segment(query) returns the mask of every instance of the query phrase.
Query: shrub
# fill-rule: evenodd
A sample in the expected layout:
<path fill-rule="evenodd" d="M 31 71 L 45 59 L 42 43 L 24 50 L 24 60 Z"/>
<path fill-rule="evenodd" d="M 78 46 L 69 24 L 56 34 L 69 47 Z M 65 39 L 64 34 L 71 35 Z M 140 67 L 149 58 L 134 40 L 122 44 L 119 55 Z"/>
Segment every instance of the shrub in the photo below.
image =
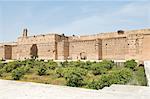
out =
<path fill-rule="evenodd" d="M 98 79 L 94 79 L 93 81 L 88 84 L 88 88 L 94 89 L 98 89 L 96 90 L 101 89 L 102 89 L 102 88 L 107 86 L 107 87 L 111 85 L 112 84 L 110 78 L 111 80 L 111 76 L 107 74 L 105 74 L 101 75 Z"/>
<path fill-rule="evenodd" d="M 104 65 L 100 63 L 96 63 L 92 65 L 91 68 L 93 74 L 96 75 L 104 74 L 108 71 L 107 70 L 104 66 Z"/>
<path fill-rule="evenodd" d="M 83 68 L 85 64 L 85 62 L 83 62 L 79 60 L 80 61 L 73 61 L 69 63 L 69 66 L 75 67 L 79 67 Z"/>
<path fill-rule="evenodd" d="M 1 70 L 4 66 L 4 63 L 1 63 L 0 61 L 0 68 Z"/>
<path fill-rule="evenodd" d="M 128 83 L 131 79 L 133 75 L 131 70 L 126 68 L 122 68 L 124 69 L 113 71 L 110 75 L 112 76 L 110 77 L 114 79 L 111 79 L 112 84 L 124 84 Z"/>
<path fill-rule="evenodd" d="M 93 63 L 94 62 L 86 61 L 83 68 L 86 69 L 90 69 L 90 68 Z"/>
<path fill-rule="evenodd" d="M 87 74 L 87 70 L 83 69 L 79 67 L 67 67 L 69 68 L 65 68 L 63 71 L 64 75 L 64 77 L 68 77 L 70 74 L 74 73 L 78 73 L 84 76 Z"/>
<path fill-rule="evenodd" d="M 92 81 L 87 83 L 87 88 L 94 89 L 98 89 L 96 90 L 100 89 L 99 86 L 100 82 L 99 84 L 98 80 L 94 79 Z"/>
<path fill-rule="evenodd" d="M 29 65 L 25 65 L 27 66 L 23 66 L 24 70 L 25 73 L 29 73 L 31 68 Z"/>
<path fill-rule="evenodd" d="M 56 74 L 58 78 L 63 77 L 64 77 L 64 68 L 59 68 L 57 69 L 56 70 Z"/>
<path fill-rule="evenodd" d="M 131 70 L 129 69 L 123 68 L 125 69 L 121 69 L 118 73 L 119 75 L 118 79 L 119 77 L 120 82 L 117 84 L 125 84 L 131 80 L 132 76 L 133 75 Z"/>
<path fill-rule="evenodd" d="M 71 74 L 66 77 L 67 82 L 67 86 L 75 87 L 79 87 L 83 85 L 84 84 L 83 77 L 80 73 L 74 72 L 71 73 Z"/>
<path fill-rule="evenodd" d="M 139 67 L 137 68 L 136 69 L 136 70 L 134 74 L 135 76 L 136 82 L 137 80 L 138 85 L 145 86 L 147 85 L 147 81 L 145 73 L 144 67 Z"/>
<path fill-rule="evenodd" d="M 28 59 L 26 60 L 25 61 L 26 65 L 31 67 L 32 69 L 35 65 L 36 67 L 36 62 L 39 62 L 33 59 Z"/>
<path fill-rule="evenodd" d="M 85 65 L 92 65 L 92 62 L 90 61 L 86 61 Z"/>
<path fill-rule="evenodd" d="M 2 77 L 3 72 L 4 74 L 4 69 L 0 69 L 0 77 Z"/>
<path fill-rule="evenodd" d="M 69 62 L 67 60 L 63 62 L 60 62 L 61 66 L 64 67 L 68 67 L 69 66 Z"/>
<path fill-rule="evenodd" d="M 104 67 L 105 68 L 108 70 L 112 69 L 114 65 L 114 62 L 110 60 L 104 60 L 101 62 L 99 63 L 102 64 Z"/>
<path fill-rule="evenodd" d="M 41 65 L 37 67 L 37 74 L 40 76 L 45 75 L 47 70 L 46 66 L 45 65 Z"/>
<path fill-rule="evenodd" d="M 84 68 L 85 64 L 85 62 L 79 61 L 73 61 L 69 62 L 67 61 L 63 61 L 65 62 L 61 62 L 61 66 L 64 67 L 79 67 Z"/>
<path fill-rule="evenodd" d="M 94 63 L 90 66 L 92 67 L 90 67 L 94 75 L 96 75 L 105 74 L 108 70 L 112 69 L 112 68 L 114 65 L 113 61 L 105 60 L 101 61 L 103 62 Z"/>
<path fill-rule="evenodd" d="M 68 87 L 69 86 L 76 87 L 80 87 L 80 86 L 84 85 L 84 77 L 86 76 L 87 72 L 88 71 L 79 67 L 69 67 L 64 70 L 64 75 L 66 79 Z"/>
<path fill-rule="evenodd" d="M 18 68 L 14 70 L 13 69 L 11 76 L 12 74 L 12 79 L 16 80 L 20 80 L 21 76 L 22 78 L 24 74 L 24 68 Z"/>
<path fill-rule="evenodd" d="M 47 64 L 48 68 L 53 70 L 57 68 L 58 66 L 59 65 L 55 62 L 51 60 L 49 60 Z"/>
<path fill-rule="evenodd" d="M 124 65 L 126 68 L 135 69 L 136 65 L 137 67 L 137 62 L 136 61 L 132 59 L 133 60 L 129 60 L 124 63 Z"/>
<path fill-rule="evenodd" d="M 68 67 L 66 68 L 60 68 L 56 69 L 56 74 L 58 78 L 61 77 L 65 77 L 65 78 L 69 76 L 71 74 L 75 72 L 81 73 L 80 74 L 85 76 L 87 74 L 87 70 L 83 69 L 79 67 Z"/>
<path fill-rule="evenodd" d="M 69 62 L 67 61 L 63 62 L 59 65 L 55 62 L 51 60 L 44 62 L 42 59 L 41 61 L 37 60 L 27 60 L 23 61 L 16 61 L 8 63 L 0 63 L 0 74 L 1 78 L 8 79 L 10 74 L 11 74 L 12 79 L 17 80 L 21 79 L 25 74 L 24 80 L 29 81 L 33 80 L 33 81 L 37 82 L 41 82 L 55 84 L 59 84 L 63 85 L 65 84 L 68 86 L 76 87 L 80 87 L 96 89 L 100 89 L 106 86 L 109 86 L 113 84 L 131 84 L 136 82 L 136 84 L 141 85 L 146 85 L 146 79 L 143 67 L 136 67 L 137 63 L 133 60 L 132 60 L 125 62 L 125 67 L 127 68 L 120 67 L 122 68 L 115 67 L 117 68 L 113 68 L 114 64 L 115 65 L 113 61 L 105 60 L 101 62 L 94 62 L 86 61 L 88 62 L 76 61 Z M 44 81 L 41 81 L 41 77 L 40 76 L 40 80 L 38 75 L 42 76 L 43 75 L 50 75 L 48 76 L 43 76 L 42 79 Z M 63 83 L 59 82 L 59 80 L 63 80 Z M 39 74 L 34 77 L 34 75 L 35 73 Z M 26 76 L 25 73 L 29 73 Z M 133 78 L 135 79 L 130 79 Z"/>
<path fill-rule="evenodd" d="M 6 65 L 4 68 L 7 73 L 12 71 L 13 70 L 17 68 L 17 66 L 12 62 L 11 62 L 7 64 Z"/>
<path fill-rule="evenodd" d="M 102 89 L 102 88 L 107 86 L 108 87 L 113 84 L 125 84 L 130 81 L 130 80 L 132 77 L 132 72 L 128 69 L 120 69 L 122 70 L 112 72 L 109 74 L 105 74 L 101 75 L 98 79 L 94 80 L 88 84 L 88 87 L 94 89 Z"/>

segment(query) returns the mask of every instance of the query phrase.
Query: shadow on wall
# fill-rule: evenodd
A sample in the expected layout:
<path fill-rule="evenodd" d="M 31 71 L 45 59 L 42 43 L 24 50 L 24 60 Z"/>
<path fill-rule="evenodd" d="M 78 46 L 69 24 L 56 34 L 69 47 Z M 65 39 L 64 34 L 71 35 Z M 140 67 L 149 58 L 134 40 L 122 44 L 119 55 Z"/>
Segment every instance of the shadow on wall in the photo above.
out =
<path fill-rule="evenodd" d="M 38 58 L 38 51 L 37 44 L 33 44 L 31 48 L 30 47 L 30 52 L 31 58 L 35 59 Z"/>

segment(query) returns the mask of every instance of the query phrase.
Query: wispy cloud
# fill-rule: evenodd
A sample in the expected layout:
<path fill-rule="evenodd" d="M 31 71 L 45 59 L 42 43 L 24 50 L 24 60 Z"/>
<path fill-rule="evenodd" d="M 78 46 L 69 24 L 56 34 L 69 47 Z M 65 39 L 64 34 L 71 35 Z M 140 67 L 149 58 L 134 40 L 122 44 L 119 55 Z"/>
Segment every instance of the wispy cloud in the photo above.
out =
<path fill-rule="evenodd" d="M 41 2 L 34 2 L 36 1 L 28 2 L 9 2 L 9 1 L 1 3 L 0 8 L 0 22 L 0 41 L 4 40 L 7 41 L 12 41 L 16 39 L 21 33 L 22 29 L 27 27 L 29 30 L 30 34 L 34 35 L 44 33 L 53 32 L 64 33 L 67 35 L 77 34 L 80 35 L 98 33 L 100 32 L 115 31 L 119 29 L 138 29 L 143 28 L 150 27 L 150 7 L 149 9 L 150 4 L 149 0 L 128 0 L 124 1 L 120 0 L 104 0 L 81 0 L 77 1 L 71 0 L 62 0 L 60 1 L 65 1 L 67 2 L 53 1 L 54 0 L 48 1 L 43 1 L 45 2 L 38 0 Z M 7 36 L 10 35 L 12 36 Z"/>
<path fill-rule="evenodd" d="M 108 12 L 103 15 L 99 14 L 94 15 L 89 17 L 88 16 L 72 22 L 63 26 L 54 28 L 53 31 L 64 32 L 65 32 L 68 34 L 72 33 L 81 34 L 81 33 L 83 34 L 100 32 L 115 31 L 119 29 L 136 29 L 150 27 L 150 8 L 149 9 L 150 4 L 145 2 L 133 2 L 135 3 L 130 3 L 123 6 L 112 12 Z"/>

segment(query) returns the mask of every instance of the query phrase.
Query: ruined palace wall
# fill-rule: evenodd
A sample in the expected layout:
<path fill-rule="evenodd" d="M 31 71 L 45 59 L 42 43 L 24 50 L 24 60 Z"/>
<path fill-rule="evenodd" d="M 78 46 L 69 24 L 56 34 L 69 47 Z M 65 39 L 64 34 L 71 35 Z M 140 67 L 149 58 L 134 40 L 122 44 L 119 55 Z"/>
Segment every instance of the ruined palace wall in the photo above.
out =
<path fill-rule="evenodd" d="M 37 55 L 39 59 L 55 59 L 56 55 L 55 57 L 56 50 L 55 47 L 55 43 L 53 42 L 49 43 L 44 43 L 36 44 L 37 50 L 36 48 L 37 52 Z M 17 59 L 26 59 L 31 58 L 31 56 L 32 48 L 33 44 L 26 44 L 22 45 L 18 45 L 18 49 L 17 53 L 18 51 L 17 55 Z"/>
<path fill-rule="evenodd" d="M 117 32 L 111 32 L 101 33 L 90 35 L 76 36 L 70 36 L 69 41 L 82 40 L 91 40 L 99 38 L 100 39 L 113 38 L 126 37 L 127 32 L 126 34 L 125 30 L 123 34 L 122 32 L 121 34 Z"/>
<path fill-rule="evenodd" d="M 63 35 L 57 35 L 56 38 L 56 45 L 57 55 L 57 59 L 60 60 L 66 60 L 68 58 L 69 54 L 69 46 L 68 37 L 67 37 Z"/>
<path fill-rule="evenodd" d="M 17 45 L 17 54 L 16 55 L 17 59 L 22 59 L 20 60 L 25 59 L 31 58 L 30 53 L 30 51 L 31 45 L 23 44 L 19 44 L 21 45 Z"/>
<path fill-rule="evenodd" d="M 4 59 L 4 48 L 2 44 L 0 46 L 0 59 Z"/>
<path fill-rule="evenodd" d="M 10 45 L 4 45 L 4 59 L 12 59 L 12 46 Z"/>
<path fill-rule="evenodd" d="M 69 37 L 69 41 L 82 40 L 91 40 L 99 38 L 101 39 L 112 38 L 126 37 L 130 34 L 142 34 L 140 33 L 145 34 L 149 34 L 150 33 L 150 29 L 141 29 L 139 30 L 132 30 L 124 31 L 124 33 L 121 33 L 121 34 L 117 32 L 111 32 L 101 33 L 90 35 L 75 36 L 71 36 Z"/>
<path fill-rule="evenodd" d="M 143 37 L 143 33 L 138 33 L 134 34 L 128 34 L 127 37 L 127 49 L 128 47 L 126 57 L 127 60 L 132 59 L 140 60 L 141 59 L 142 51 L 142 46 L 143 42 L 142 44 Z"/>
<path fill-rule="evenodd" d="M 0 46 L 0 59 L 3 59 L 1 58 L 6 59 L 16 59 L 13 57 L 16 57 L 16 52 L 15 54 L 13 48 L 14 46 L 17 47 L 17 43 L 15 42 L 4 42 L 6 43 L 1 43 Z M 17 51 L 17 49 L 14 50 Z"/>
<path fill-rule="evenodd" d="M 143 41 L 142 54 L 142 59 L 140 60 L 150 60 L 150 31 L 148 35 L 144 35 Z"/>
<path fill-rule="evenodd" d="M 96 40 L 86 40 L 82 41 L 73 41 L 69 43 L 69 58 L 74 59 L 80 59 L 85 56 L 86 56 L 87 59 L 92 59 L 90 60 L 98 59 L 97 47 L 96 44 L 97 44 Z"/>
<path fill-rule="evenodd" d="M 31 58 L 31 52 L 35 52 L 30 49 L 35 45 L 37 49 L 39 59 L 67 59 L 68 57 L 74 59 L 80 59 L 84 57 L 85 55 L 89 60 L 100 59 L 111 59 L 118 60 L 127 59 L 148 60 L 150 59 L 150 55 L 149 53 L 150 49 L 149 45 L 150 39 L 150 29 L 143 29 L 141 30 L 135 30 L 118 32 L 100 33 L 94 35 L 76 36 L 72 36 L 68 37 L 63 34 L 64 35 L 52 34 L 43 35 L 31 36 L 27 36 L 27 32 L 21 37 L 18 38 L 17 43 L 15 42 L 1 43 L 0 46 L 0 59 L 3 57 L 5 60 L 5 57 L 15 59 L 20 59 Z"/>
<path fill-rule="evenodd" d="M 44 43 L 55 42 L 55 34 L 51 34 L 47 35 L 43 35 L 31 36 L 23 37 L 19 37 L 17 41 L 19 45 L 20 44 L 37 44 Z"/>
<path fill-rule="evenodd" d="M 149 56 L 148 54 L 147 59 L 145 56 L 147 51 L 150 50 L 148 46 L 149 38 L 148 36 L 143 39 L 143 35 L 150 35 L 150 29 L 140 29 L 142 30 L 137 30 L 125 31 L 121 33 L 116 32 L 104 33 L 100 33 L 95 35 L 77 36 L 71 36 L 69 39 L 70 42 L 74 41 L 82 41 L 87 40 L 98 39 L 96 38 L 102 39 L 102 59 L 134 59 L 141 60 L 144 56 L 147 60 Z"/>
<path fill-rule="evenodd" d="M 55 34 L 50 34 L 48 35 L 42 35 L 34 36 L 22 37 L 18 38 L 18 55 L 17 57 L 21 59 L 30 58 L 31 58 L 31 51 L 32 53 L 31 48 L 34 44 L 37 48 L 36 47 L 38 58 L 41 59 L 55 59 L 56 55 L 55 57 L 56 50 L 55 52 L 56 49 L 55 44 Z"/>
<path fill-rule="evenodd" d="M 124 37 L 122 38 L 113 38 L 103 39 L 102 42 L 102 59 L 107 59 L 120 60 L 124 60 L 125 58 L 125 56 L 127 52 L 127 47 L 126 38 Z"/>
<path fill-rule="evenodd" d="M 17 45 L 12 45 L 12 59 L 17 59 L 17 54 L 18 52 L 17 49 L 18 51 L 17 47 L 18 49 Z"/>
<path fill-rule="evenodd" d="M 62 41 L 57 43 L 57 57 L 58 55 L 57 59 L 60 60 L 66 60 L 68 58 L 69 54 L 69 42 L 64 40 Z"/>
<path fill-rule="evenodd" d="M 91 40 L 99 38 L 100 39 L 108 38 L 117 37 L 125 37 L 126 35 L 125 34 L 121 34 L 121 35 L 116 32 L 109 32 L 107 33 L 100 33 L 92 35 L 76 36 L 71 36 L 69 37 L 69 41 L 83 40 Z"/>
<path fill-rule="evenodd" d="M 55 42 L 50 42 L 52 43 L 47 43 L 37 44 L 38 52 L 38 58 L 41 59 L 56 59 L 56 48 L 55 44 L 56 46 Z"/>

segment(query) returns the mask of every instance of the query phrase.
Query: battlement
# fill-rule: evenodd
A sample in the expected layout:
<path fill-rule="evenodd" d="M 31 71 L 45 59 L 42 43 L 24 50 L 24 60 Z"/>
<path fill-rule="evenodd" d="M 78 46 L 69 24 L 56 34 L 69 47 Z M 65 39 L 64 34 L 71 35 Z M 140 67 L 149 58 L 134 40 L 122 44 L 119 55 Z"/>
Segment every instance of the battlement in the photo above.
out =
<path fill-rule="evenodd" d="M 24 34 L 23 32 L 23 36 L 17 38 L 19 39 L 17 40 L 18 44 L 23 44 L 38 43 L 47 43 L 56 42 L 54 41 L 59 42 L 63 40 L 66 40 L 68 37 L 63 34 L 57 33 L 53 33 L 43 34 L 28 36 L 24 36 Z"/>
<path fill-rule="evenodd" d="M 0 43 L 0 46 L 7 45 L 17 45 L 17 42 L 3 42 L 5 43 Z"/>
<path fill-rule="evenodd" d="M 29 30 L 25 29 L 23 31 L 23 35 L 20 37 L 18 37 L 17 42 L 10 42 L 0 43 L 0 58 L 7 59 L 26 59 L 31 58 L 32 55 L 38 56 L 39 59 L 47 59 L 62 60 L 71 59 L 75 60 L 82 59 L 94 60 L 105 59 L 119 60 L 130 59 L 145 60 L 150 59 L 150 53 L 146 53 L 150 51 L 149 43 L 150 41 L 150 29 L 130 30 L 119 30 L 115 32 L 97 33 L 98 34 L 75 36 L 76 35 L 70 36 L 66 36 L 62 33 L 61 35 L 56 33 L 46 34 L 44 35 L 42 34 L 34 36 L 28 36 L 28 31 Z"/>
<path fill-rule="evenodd" d="M 98 38 L 102 39 L 111 38 L 126 37 L 131 34 L 150 34 L 150 29 L 141 29 L 139 30 L 129 30 L 125 31 L 122 33 L 118 33 L 118 31 L 116 32 L 109 32 L 101 33 L 90 35 L 75 36 L 70 36 L 69 39 L 70 41 L 81 40 L 90 40 Z"/>
<path fill-rule="evenodd" d="M 117 38 L 122 37 L 120 38 L 126 37 L 131 34 L 139 34 L 146 35 L 150 35 L 150 30 L 149 28 L 147 29 L 131 30 L 124 30 L 126 31 L 122 30 L 119 30 L 115 32 L 111 32 L 99 33 L 91 35 L 85 35 L 77 36 L 73 35 L 75 36 L 70 36 L 60 35 L 60 33 L 51 33 L 43 35 L 43 34 L 31 36 L 23 37 L 18 37 L 18 42 L 23 41 L 23 42 L 27 42 L 28 39 L 28 42 L 32 42 L 34 41 L 41 42 L 43 40 L 45 42 L 47 42 L 47 40 L 51 39 L 51 41 L 54 40 L 62 41 L 60 40 L 61 38 L 59 37 L 64 37 L 69 38 L 70 43 L 72 41 L 90 40 L 93 40 L 98 38 L 101 39 L 113 38 Z"/>

